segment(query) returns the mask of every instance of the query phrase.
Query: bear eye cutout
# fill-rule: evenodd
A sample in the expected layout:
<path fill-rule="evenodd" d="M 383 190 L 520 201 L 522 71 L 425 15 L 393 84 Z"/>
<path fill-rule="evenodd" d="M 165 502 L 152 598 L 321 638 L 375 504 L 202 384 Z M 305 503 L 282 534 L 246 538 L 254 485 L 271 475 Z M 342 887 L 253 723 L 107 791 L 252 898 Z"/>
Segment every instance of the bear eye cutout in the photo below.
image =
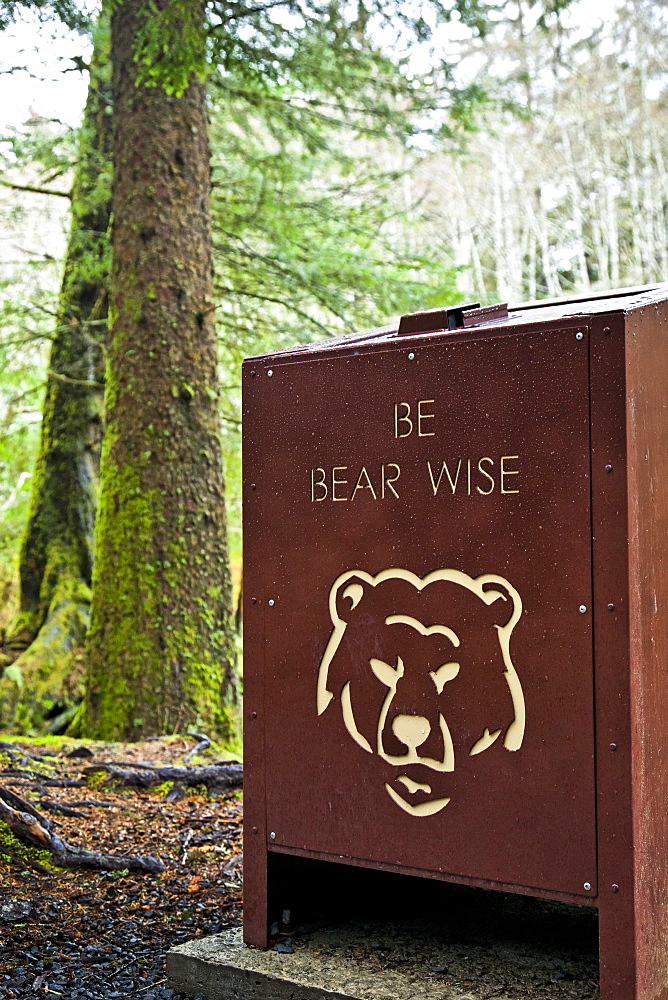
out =
<path fill-rule="evenodd" d="M 430 671 L 429 675 L 432 679 L 436 687 L 438 693 L 441 694 L 446 683 L 452 680 L 458 675 L 460 668 L 459 662 L 449 662 L 443 664 L 434 671 Z"/>
<path fill-rule="evenodd" d="M 397 666 L 393 667 L 380 659 L 371 658 L 369 662 L 374 674 L 381 682 L 389 688 L 395 688 L 398 681 L 404 674 L 404 665 L 402 659 L 398 657 L 397 662 Z"/>
<path fill-rule="evenodd" d="M 342 597 L 350 599 L 351 603 L 351 610 L 354 610 L 358 605 L 364 593 L 363 588 L 360 584 L 352 583 L 343 592 Z"/>
<path fill-rule="evenodd" d="M 424 636 L 430 636 L 436 634 L 441 634 L 450 640 L 455 647 L 460 647 L 460 640 L 456 633 L 451 629 L 444 625 L 435 624 L 430 626 L 426 626 L 416 619 L 410 616 L 402 615 L 390 615 L 385 620 L 386 625 L 397 624 L 404 624 L 409 626 L 417 631 Z"/>

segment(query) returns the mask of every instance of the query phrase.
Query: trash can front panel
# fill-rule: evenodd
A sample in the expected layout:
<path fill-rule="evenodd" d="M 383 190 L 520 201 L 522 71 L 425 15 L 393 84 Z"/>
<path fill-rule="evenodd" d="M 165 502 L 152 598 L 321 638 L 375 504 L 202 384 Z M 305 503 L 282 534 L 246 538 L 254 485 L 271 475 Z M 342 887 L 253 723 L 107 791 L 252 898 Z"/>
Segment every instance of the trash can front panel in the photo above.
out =
<path fill-rule="evenodd" d="M 596 894 L 588 351 L 586 327 L 451 339 L 320 357 L 291 356 L 257 364 L 248 403 L 256 430 L 247 431 L 246 467 L 253 481 L 258 514 L 244 543 L 263 552 L 261 577 L 244 582 L 265 605 L 264 683 L 267 834 L 269 848 L 295 850 L 584 896 Z"/>

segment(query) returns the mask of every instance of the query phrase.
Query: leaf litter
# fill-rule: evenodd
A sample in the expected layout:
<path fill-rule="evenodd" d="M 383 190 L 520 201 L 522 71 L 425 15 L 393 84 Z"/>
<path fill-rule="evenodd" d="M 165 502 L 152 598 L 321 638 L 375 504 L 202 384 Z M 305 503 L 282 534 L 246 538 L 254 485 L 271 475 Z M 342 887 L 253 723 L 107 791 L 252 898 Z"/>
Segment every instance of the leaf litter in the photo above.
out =
<path fill-rule="evenodd" d="M 164 956 L 169 947 L 241 924 L 242 843 L 241 838 L 242 802 L 239 790 L 181 786 L 169 781 L 150 789 L 122 786 L 107 773 L 114 768 L 180 766 L 193 746 L 184 738 L 153 739 L 137 744 L 66 740 L 24 740 L 7 736 L 0 744 L 0 783 L 30 803 L 67 844 L 105 854 L 155 856 L 165 865 L 160 874 L 137 874 L 127 871 L 94 871 L 59 868 L 50 852 L 23 845 L 0 823 L 0 994 L 11 1000 L 64 997 L 70 1000 L 134 997 L 150 1000 L 179 997 L 166 986 Z M 213 748 L 200 763 L 208 766 L 216 760 Z"/>

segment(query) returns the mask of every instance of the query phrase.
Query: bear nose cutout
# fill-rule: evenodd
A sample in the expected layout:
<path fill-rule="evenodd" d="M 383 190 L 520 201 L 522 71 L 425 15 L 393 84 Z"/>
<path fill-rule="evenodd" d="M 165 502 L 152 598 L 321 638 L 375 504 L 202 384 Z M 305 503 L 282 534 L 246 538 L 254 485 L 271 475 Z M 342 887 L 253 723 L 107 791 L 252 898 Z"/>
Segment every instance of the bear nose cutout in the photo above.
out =
<path fill-rule="evenodd" d="M 393 732 L 399 741 L 409 748 L 413 750 L 425 742 L 429 735 L 431 730 L 431 726 L 429 720 L 425 717 L 409 715 L 396 715 L 393 720 L 391 726 Z"/>

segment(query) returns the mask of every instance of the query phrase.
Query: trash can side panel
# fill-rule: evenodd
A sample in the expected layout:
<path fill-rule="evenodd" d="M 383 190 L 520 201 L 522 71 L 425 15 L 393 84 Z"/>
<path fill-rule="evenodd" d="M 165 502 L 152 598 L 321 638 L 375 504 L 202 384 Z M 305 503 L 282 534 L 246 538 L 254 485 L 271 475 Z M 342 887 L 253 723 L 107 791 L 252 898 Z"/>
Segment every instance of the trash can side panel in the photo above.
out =
<path fill-rule="evenodd" d="M 263 538 L 269 518 L 266 508 L 267 490 L 257 488 L 265 481 L 262 402 L 263 397 L 258 385 L 258 377 L 263 368 L 256 362 L 246 362 L 242 369 L 243 461 L 244 470 L 243 498 L 244 564 L 243 568 L 244 696 L 244 941 L 263 948 L 267 942 L 267 865 L 265 755 L 265 622 L 266 602 L 262 587 L 264 577 Z"/>
<path fill-rule="evenodd" d="M 665 901 L 668 895 L 668 721 L 668 304 L 664 302 L 633 311 L 627 319 L 626 344 L 626 378 L 629 520 L 629 598 L 633 776 L 633 798 L 638 998 L 668 997 L 668 908 Z"/>

